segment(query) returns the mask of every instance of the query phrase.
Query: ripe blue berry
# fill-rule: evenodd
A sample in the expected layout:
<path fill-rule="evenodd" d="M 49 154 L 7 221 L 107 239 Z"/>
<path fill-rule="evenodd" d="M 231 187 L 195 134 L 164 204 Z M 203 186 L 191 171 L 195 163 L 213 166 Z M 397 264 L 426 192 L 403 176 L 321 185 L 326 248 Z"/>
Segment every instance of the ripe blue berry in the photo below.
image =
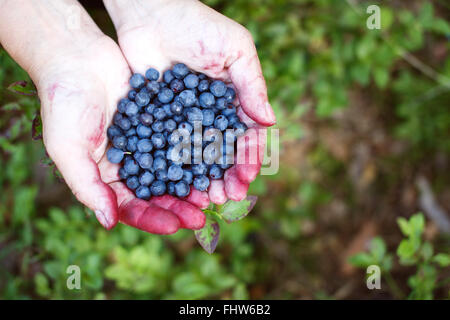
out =
<path fill-rule="evenodd" d="M 142 153 L 150 152 L 153 148 L 153 146 L 152 142 L 148 139 L 142 139 L 137 142 L 137 150 Z"/>
<path fill-rule="evenodd" d="M 173 98 L 174 94 L 172 90 L 168 88 L 162 88 L 158 95 L 158 99 L 161 103 L 166 104 L 164 103 L 169 103 Z"/>
<path fill-rule="evenodd" d="M 188 123 L 194 124 L 195 121 L 202 121 L 203 119 L 203 115 L 202 111 L 198 108 L 197 107 L 193 107 L 188 110 L 187 113 Z"/>
<path fill-rule="evenodd" d="M 158 132 L 156 133 L 155 133 L 151 136 L 151 140 L 153 144 L 153 145 L 156 149 L 160 149 L 164 147 L 166 144 L 166 139 L 163 134 L 162 134 Z"/>
<path fill-rule="evenodd" d="M 157 121 L 155 121 L 152 125 L 152 130 L 157 133 L 160 133 L 164 131 L 164 122 L 159 120 Z"/>
<path fill-rule="evenodd" d="M 189 107 L 193 106 L 196 102 L 197 99 L 195 94 L 193 90 L 191 90 L 187 89 L 189 90 L 184 90 L 180 93 L 179 97 L 181 104 L 185 107 Z"/>
<path fill-rule="evenodd" d="M 228 117 L 231 116 L 231 115 L 236 113 L 236 109 L 233 104 L 228 104 L 224 110 L 222 110 L 222 114 Z"/>
<path fill-rule="evenodd" d="M 146 85 L 146 87 L 149 93 L 155 95 L 159 93 L 160 87 L 158 82 L 156 81 L 149 81 Z"/>
<path fill-rule="evenodd" d="M 209 177 L 212 179 L 216 179 L 214 180 L 221 179 L 223 176 L 223 170 L 219 165 L 215 164 L 213 164 L 210 169 L 209 172 Z"/>
<path fill-rule="evenodd" d="M 212 82 L 209 88 L 210 92 L 215 96 L 217 97 L 221 97 L 225 95 L 227 88 L 224 82 L 219 80 L 216 80 Z"/>
<path fill-rule="evenodd" d="M 233 124 L 234 133 L 236 136 L 240 136 L 244 135 L 245 131 L 247 130 L 247 126 L 243 123 L 241 122 L 237 122 Z"/>
<path fill-rule="evenodd" d="M 189 71 L 188 67 L 184 64 L 183 63 L 179 63 L 175 65 L 174 66 L 172 69 L 173 74 L 176 78 L 180 79 L 185 77 L 189 72 Z"/>
<path fill-rule="evenodd" d="M 183 170 L 181 166 L 173 164 L 173 165 L 170 166 L 168 170 L 168 178 L 173 181 L 177 181 L 183 178 Z"/>
<path fill-rule="evenodd" d="M 166 158 L 160 157 L 156 157 L 153 162 L 153 167 L 152 167 L 154 171 L 160 170 L 164 170 L 167 169 L 167 163 L 165 159 Z"/>
<path fill-rule="evenodd" d="M 208 178 L 204 175 L 200 175 L 195 177 L 193 182 L 194 188 L 195 188 L 200 191 L 206 191 L 209 186 L 210 182 Z"/>
<path fill-rule="evenodd" d="M 141 91 L 136 95 L 135 100 L 136 104 L 141 107 L 146 106 L 150 101 L 150 95 L 146 92 Z"/>
<path fill-rule="evenodd" d="M 151 185 L 150 190 L 153 196 L 160 196 L 164 194 L 166 191 L 166 185 L 163 181 L 155 180 Z"/>
<path fill-rule="evenodd" d="M 164 128 L 167 132 L 171 132 L 173 131 L 177 128 L 177 124 L 173 119 L 170 119 L 166 120 L 164 124 Z"/>
<path fill-rule="evenodd" d="M 135 98 L 137 94 L 137 91 L 135 90 L 130 90 L 128 93 L 128 101 L 134 101 Z"/>
<path fill-rule="evenodd" d="M 174 93 L 178 93 L 184 90 L 184 82 L 182 80 L 178 79 L 175 79 L 170 82 L 170 88 Z"/>
<path fill-rule="evenodd" d="M 192 89 L 197 87 L 199 83 L 199 79 L 197 75 L 193 74 L 190 74 L 186 76 L 183 81 L 185 85 L 186 88 Z"/>
<path fill-rule="evenodd" d="M 189 184 L 189 185 L 193 183 L 193 174 L 191 170 L 189 169 L 184 169 L 183 171 L 183 175 L 182 180 Z"/>
<path fill-rule="evenodd" d="M 127 151 L 131 152 L 135 152 L 137 149 L 137 144 L 139 140 L 137 136 L 130 136 L 127 141 L 127 145 L 126 147 Z"/>
<path fill-rule="evenodd" d="M 193 128 L 191 124 L 187 122 L 183 122 L 179 124 L 178 127 L 179 130 L 187 130 L 187 133 L 188 131 L 190 135 L 191 134 L 193 130 Z"/>
<path fill-rule="evenodd" d="M 140 185 L 145 186 L 149 186 L 155 179 L 154 175 L 149 171 L 145 170 L 139 177 L 139 181 Z"/>
<path fill-rule="evenodd" d="M 124 154 L 122 150 L 112 147 L 107 152 L 107 159 L 112 163 L 120 163 L 122 160 L 124 156 Z"/>
<path fill-rule="evenodd" d="M 138 136 L 141 138 L 148 138 L 150 137 L 152 133 L 152 129 L 144 125 L 140 124 L 137 127 L 136 131 Z"/>
<path fill-rule="evenodd" d="M 125 113 L 125 109 L 126 105 L 130 100 L 126 98 L 124 98 L 120 100 L 117 106 L 118 112 L 123 113 Z"/>
<path fill-rule="evenodd" d="M 139 171 L 139 166 L 137 163 L 134 159 L 126 159 L 124 164 L 124 168 L 129 175 L 136 175 Z"/>
<path fill-rule="evenodd" d="M 123 180 L 127 179 L 129 176 L 129 175 L 123 167 L 121 167 L 118 172 L 120 179 Z"/>
<path fill-rule="evenodd" d="M 223 115 L 218 115 L 214 121 L 214 127 L 221 131 L 223 131 L 227 128 L 228 124 L 228 122 L 227 118 Z"/>
<path fill-rule="evenodd" d="M 203 116 L 202 125 L 204 126 L 208 126 L 213 125 L 215 116 L 214 111 L 210 109 L 203 109 L 202 112 Z"/>
<path fill-rule="evenodd" d="M 139 117 L 141 123 L 146 126 L 150 126 L 153 123 L 154 119 L 152 115 L 146 112 L 144 113 L 142 113 Z"/>
<path fill-rule="evenodd" d="M 147 153 L 142 153 L 137 160 L 138 163 L 141 168 L 146 169 L 150 169 L 152 166 L 153 162 L 153 158 L 151 154 Z"/>
<path fill-rule="evenodd" d="M 154 68 L 150 68 L 145 72 L 145 76 L 148 80 L 153 81 L 154 81 L 158 80 L 159 76 L 159 72 L 155 69 Z"/>
<path fill-rule="evenodd" d="M 107 130 L 107 136 L 109 140 L 111 140 L 116 136 L 118 136 L 123 135 L 123 131 L 117 126 L 115 125 L 111 125 Z"/>
<path fill-rule="evenodd" d="M 169 83 L 176 77 L 174 76 L 172 71 L 170 70 L 168 70 L 163 73 L 163 78 L 164 82 L 168 84 Z"/>
<path fill-rule="evenodd" d="M 132 88 L 137 89 L 139 89 L 145 85 L 145 79 L 143 75 L 135 73 L 137 74 L 133 74 L 130 79 L 129 82 Z"/>
<path fill-rule="evenodd" d="M 137 177 L 135 176 L 131 176 L 126 180 L 126 184 L 128 188 L 134 190 L 139 187 L 139 181 Z"/>
<path fill-rule="evenodd" d="M 156 179 L 162 181 L 167 182 L 168 180 L 167 170 L 157 170 L 155 174 L 156 175 Z"/>
<path fill-rule="evenodd" d="M 209 92 L 203 92 L 199 97 L 199 102 L 202 108 L 211 108 L 215 103 L 215 99 L 214 95 Z"/>
<path fill-rule="evenodd" d="M 183 107 L 181 103 L 177 101 L 173 101 L 170 107 L 170 108 L 173 114 L 177 115 L 181 115 L 183 110 Z"/>
<path fill-rule="evenodd" d="M 184 181 L 180 181 L 175 184 L 175 192 L 176 196 L 182 198 L 188 196 L 190 192 L 190 188 L 188 184 Z"/>
<path fill-rule="evenodd" d="M 125 132 L 125 136 L 128 137 L 136 135 L 136 129 L 133 127 L 131 128 Z"/>
<path fill-rule="evenodd" d="M 201 80 L 198 85 L 197 88 L 200 92 L 203 92 L 208 90 L 209 88 L 209 81 L 205 79 L 206 80 Z"/>
<path fill-rule="evenodd" d="M 216 101 L 215 107 L 219 110 L 221 110 L 225 109 L 227 104 L 227 100 L 223 97 L 219 97 L 221 98 L 217 98 Z"/>
<path fill-rule="evenodd" d="M 192 171 L 193 175 L 197 176 L 200 175 L 205 175 L 207 172 L 207 167 L 205 163 L 198 163 L 200 164 L 196 164 L 192 165 Z"/>
<path fill-rule="evenodd" d="M 224 97 L 228 103 L 230 103 L 235 99 L 236 95 L 235 90 L 233 88 L 229 87 L 228 87 L 225 92 Z"/>
<path fill-rule="evenodd" d="M 144 200 L 149 200 L 151 196 L 151 194 L 150 189 L 146 186 L 139 186 L 136 190 L 136 197 L 137 197 Z"/>
<path fill-rule="evenodd" d="M 125 150 L 127 143 L 127 138 L 124 136 L 117 136 L 113 138 L 113 146 L 118 149 Z"/>
<path fill-rule="evenodd" d="M 164 108 L 158 107 L 156 108 L 155 108 L 153 112 L 153 116 L 158 120 L 164 120 L 166 116 L 166 112 L 165 112 Z"/>
<path fill-rule="evenodd" d="M 126 105 L 125 114 L 129 116 L 129 117 L 132 116 L 137 115 L 139 111 L 139 107 L 138 106 L 135 102 L 131 101 Z"/>

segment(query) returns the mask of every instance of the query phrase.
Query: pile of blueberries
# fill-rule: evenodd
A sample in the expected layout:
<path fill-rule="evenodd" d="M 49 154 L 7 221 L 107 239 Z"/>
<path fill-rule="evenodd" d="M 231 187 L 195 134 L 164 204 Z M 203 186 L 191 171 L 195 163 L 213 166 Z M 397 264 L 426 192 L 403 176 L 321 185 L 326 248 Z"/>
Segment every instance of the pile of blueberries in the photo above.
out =
<path fill-rule="evenodd" d="M 107 152 L 107 158 L 111 163 L 120 164 L 119 176 L 139 199 L 149 199 L 153 196 L 160 196 L 167 193 L 182 198 L 189 195 L 191 186 L 200 191 L 208 190 L 210 179 L 221 179 L 232 163 L 237 137 L 243 135 L 248 128 L 240 120 L 236 114 L 234 89 L 226 85 L 223 81 L 211 79 L 205 75 L 192 72 L 185 64 L 179 63 L 163 73 L 162 81 L 158 81 L 160 74 L 156 69 L 151 68 L 146 71 L 145 76 L 137 73 L 132 75 L 129 81 L 132 88 L 127 97 L 120 100 L 112 124 L 107 130 L 107 135 L 112 145 Z M 207 147 L 214 143 L 213 147 Z M 214 147 L 220 144 L 220 148 Z"/>

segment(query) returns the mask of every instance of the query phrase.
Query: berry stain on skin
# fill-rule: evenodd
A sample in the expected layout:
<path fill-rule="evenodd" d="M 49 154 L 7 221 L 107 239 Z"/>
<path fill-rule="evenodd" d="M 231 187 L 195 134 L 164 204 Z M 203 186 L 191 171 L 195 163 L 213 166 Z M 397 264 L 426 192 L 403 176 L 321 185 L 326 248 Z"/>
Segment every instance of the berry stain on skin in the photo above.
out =
<path fill-rule="evenodd" d="M 100 123 L 100 124 L 97 128 L 88 138 L 88 140 L 91 146 L 96 149 L 97 148 L 102 144 L 105 139 L 105 133 L 104 135 L 106 122 L 105 117 L 105 116 L 102 112 Z M 95 107 L 93 108 L 97 108 L 99 107 Z"/>

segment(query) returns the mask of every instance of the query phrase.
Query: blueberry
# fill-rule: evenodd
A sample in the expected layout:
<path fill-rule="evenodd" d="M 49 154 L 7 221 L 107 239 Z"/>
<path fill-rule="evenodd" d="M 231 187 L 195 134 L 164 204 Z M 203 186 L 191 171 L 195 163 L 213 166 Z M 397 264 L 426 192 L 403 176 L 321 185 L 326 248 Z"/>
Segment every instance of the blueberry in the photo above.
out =
<path fill-rule="evenodd" d="M 164 194 L 166 191 L 166 185 L 163 181 L 155 180 L 151 185 L 150 190 L 153 196 L 160 196 Z"/>
<path fill-rule="evenodd" d="M 186 183 L 190 185 L 191 183 L 192 185 L 193 179 L 193 174 L 191 170 L 190 169 L 186 169 L 184 170 L 183 171 L 183 175 L 182 180 L 186 182 Z"/>
<path fill-rule="evenodd" d="M 127 96 L 128 96 L 129 101 L 132 100 L 134 101 L 137 94 L 137 91 L 135 90 L 131 90 L 129 91 Z"/>
<path fill-rule="evenodd" d="M 168 181 L 168 175 L 167 170 L 157 170 L 155 174 L 157 179 L 158 180 L 166 182 Z"/>
<path fill-rule="evenodd" d="M 171 108 L 171 104 L 164 104 L 163 106 L 163 110 L 164 110 L 168 118 L 169 117 L 173 117 L 174 114 L 172 113 Z"/>
<path fill-rule="evenodd" d="M 147 153 L 142 153 L 139 157 L 137 161 L 138 161 L 140 167 L 144 169 L 149 169 L 152 167 L 153 163 L 153 158 L 151 154 Z"/>
<path fill-rule="evenodd" d="M 166 156 L 166 151 L 159 149 L 157 150 L 155 150 L 153 154 L 155 158 L 158 157 L 160 157 L 165 158 Z"/>
<path fill-rule="evenodd" d="M 126 184 L 128 188 L 134 190 L 139 187 L 139 181 L 137 177 L 135 176 L 131 176 L 126 180 Z"/>
<path fill-rule="evenodd" d="M 135 100 L 136 104 L 141 107 L 146 106 L 150 101 L 150 96 L 147 92 L 143 92 L 141 91 L 136 95 Z"/>
<path fill-rule="evenodd" d="M 215 99 L 214 95 L 209 92 L 203 92 L 200 96 L 199 98 L 199 102 L 202 107 L 204 108 L 208 108 L 212 107 L 215 103 Z"/>
<path fill-rule="evenodd" d="M 222 97 L 218 98 L 217 97 L 215 107 L 220 110 L 222 110 L 226 108 L 227 103 L 226 98 Z"/>
<path fill-rule="evenodd" d="M 235 99 L 236 95 L 235 90 L 233 88 L 229 87 L 228 87 L 225 92 L 224 97 L 228 103 L 230 103 Z"/>
<path fill-rule="evenodd" d="M 178 79 L 175 79 L 170 82 L 170 88 L 174 93 L 178 93 L 184 90 L 184 84 L 182 80 Z"/>
<path fill-rule="evenodd" d="M 127 145 L 126 147 L 127 151 L 131 152 L 135 152 L 137 149 L 137 144 L 139 140 L 137 136 L 130 136 L 127 141 Z"/>
<path fill-rule="evenodd" d="M 175 184 L 175 192 L 176 196 L 181 198 L 184 197 L 188 196 L 190 192 L 190 188 L 188 184 L 184 181 L 179 181 L 179 182 Z"/>
<path fill-rule="evenodd" d="M 212 82 L 209 88 L 210 92 L 215 96 L 217 97 L 221 97 L 225 95 L 227 88 L 224 82 L 219 80 L 216 80 Z"/>
<path fill-rule="evenodd" d="M 164 108 L 158 107 L 160 108 L 155 108 L 153 112 L 153 116 L 158 120 L 164 120 L 166 116 L 166 112 L 165 112 Z"/>
<path fill-rule="evenodd" d="M 149 81 L 146 85 L 146 87 L 149 93 L 155 95 L 159 93 L 160 87 L 158 82 L 156 81 Z"/>
<path fill-rule="evenodd" d="M 150 172 L 146 170 L 139 176 L 139 181 L 142 186 L 149 186 L 155 179 L 154 175 Z"/>
<path fill-rule="evenodd" d="M 175 77 L 172 71 L 170 70 L 168 70 L 163 73 L 163 79 L 166 84 L 167 82 L 167 84 L 171 82 Z"/>
<path fill-rule="evenodd" d="M 151 140 L 153 144 L 153 146 L 157 149 L 162 149 L 166 144 L 166 139 L 163 134 L 162 134 L 158 132 L 152 135 Z"/>
<path fill-rule="evenodd" d="M 152 142 L 148 139 L 142 139 L 137 142 L 137 150 L 142 153 L 150 152 L 153 148 Z"/>
<path fill-rule="evenodd" d="M 128 178 L 129 176 L 129 175 L 123 167 L 121 167 L 118 172 L 120 179 L 124 180 Z"/>
<path fill-rule="evenodd" d="M 129 120 L 132 126 L 138 126 L 140 124 L 139 115 L 137 114 L 135 115 L 134 115 L 130 117 L 129 116 Z"/>
<path fill-rule="evenodd" d="M 152 129 L 142 124 L 139 124 L 137 127 L 136 131 L 138 136 L 141 138 L 148 138 L 150 137 L 152 133 Z"/>
<path fill-rule="evenodd" d="M 173 196 L 176 195 L 175 192 L 175 182 L 171 181 L 167 183 L 167 192 L 168 194 Z"/>
<path fill-rule="evenodd" d="M 156 121 L 152 124 L 152 128 L 154 132 L 160 133 L 164 131 L 164 122 L 159 120 L 157 121 Z"/>
<path fill-rule="evenodd" d="M 112 143 L 115 148 L 119 149 L 124 150 L 127 144 L 127 138 L 124 136 L 116 136 L 115 138 L 114 136 Z"/>
<path fill-rule="evenodd" d="M 199 73 L 198 76 L 200 80 L 204 80 L 208 78 L 205 74 L 201 73 Z"/>
<path fill-rule="evenodd" d="M 214 121 L 214 127 L 222 131 L 223 131 L 227 128 L 228 124 L 228 122 L 227 118 L 223 115 L 218 115 Z"/>
<path fill-rule="evenodd" d="M 185 120 L 185 117 L 182 115 L 174 115 L 173 118 L 174 122 L 175 120 L 177 124 L 180 123 Z"/>
<path fill-rule="evenodd" d="M 209 88 L 209 81 L 205 79 L 206 80 L 201 80 L 198 85 L 197 88 L 200 92 L 203 92 L 208 90 Z"/>
<path fill-rule="evenodd" d="M 144 113 L 142 113 L 139 117 L 141 123 L 146 126 L 150 126 L 153 123 L 154 119 L 152 115 L 146 112 Z"/>
<path fill-rule="evenodd" d="M 184 90 L 179 94 L 181 104 L 185 107 L 190 107 L 194 105 L 197 99 L 195 94 L 193 90 Z"/>
<path fill-rule="evenodd" d="M 200 176 L 196 176 L 193 182 L 194 188 L 195 188 L 200 191 L 206 191 L 209 186 L 210 182 L 208 178 L 204 175 L 198 175 Z"/>
<path fill-rule="evenodd" d="M 128 137 L 130 137 L 136 135 L 136 129 L 133 127 L 131 128 L 125 132 L 125 136 Z"/>
<path fill-rule="evenodd" d="M 185 64 L 181 63 L 179 63 L 173 66 L 175 67 L 172 68 L 172 72 L 175 77 L 179 79 L 183 78 L 184 77 L 189 73 L 189 69 L 188 68 Z"/>
<path fill-rule="evenodd" d="M 173 165 L 170 166 L 168 170 L 168 178 L 173 181 L 177 181 L 183 178 L 183 170 L 181 166 L 173 164 Z"/>
<path fill-rule="evenodd" d="M 159 72 L 155 69 L 154 68 L 150 68 L 145 72 L 145 76 L 148 80 L 153 81 L 154 81 L 158 80 L 159 76 Z"/>
<path fill-rule="evenodd" d="M 237 122 L 233 125 L 234 133 L 236 136 L 240 136 L 244 135 L 245 131 L 247 130 L 247 126 L 243 123 L 241 122 Z"/>
<path fill-rule="evenodd" d="M 202 121 L 203 119 L 203 115 L 202 111 L 199 108 L 193 107 L 187 112 L 188 123 L 194 124 L 195 121 Z"/>
<path fill-rule="evenodd" d="M 199 79 L 197 75 L 190 73 L 192 74 L 187 75 L 183 80 L 184 84 L 186 88 L 192 89 L 197 87 L 199 83 Z"/>
<path fill-rule="evenodd" d="M 143 75 L 136 73 L 132 75 L 129 81 L 130 84 L 132 88 L 137 89 L 138 89 L 144 86 L 145 84 L 145 79 Z"/>
<path fill-rule="evenodd" d="M 164 127 L 167 132 L 171 132 L 175 130 L 177 128 L 177 124 L 173 119 L 169 119 L 165 121 L 164 126 Z"/>
<path fill-rule="evenodd" d="M 183 110 L 183 107 L 181 103 L 179 102 L 175 102 L 175 101 L 171 104 L 170 108 L 173 114 L 177 115 L 181 115 Z"/>
<path fill-rule="evenodd" d="M 160 157 L 155 157 L 154 161 L 153 162 L 153 167 L 152 167 L 154 171 L 160 170 L 164 170 L 167 169 L 167 163 L 165 159 L 166 158 Z"/>
<path fill-rule="evenodd" d="M 137 115 L 139 111 L 139 109 L 138 105 L 134 102 L 130 101 L 126 106 L 125 113 L 126 115 L 131 116 Z"/>
<path fill-rule="evenodd" d="M 118 111 L 121 113 L 125 113 L 125 107 L 126 105 L 130 100 L 126 98 L 124 98 L 120 100 L 117 106 Z"/>
<path fill-rule="evenodd" d="M 198 175 L 202 175 L 206 174 L 207 170 L 207 167 L 205 163 L 198 163 L 200 164 L 196 164 L 192 165 L 192 171 L 193 175 L 198 176 Z"/>
<path fill-rule="evenodd" d="M 122 160 L 124 156 L 124 154 L 122 150 L 112 147 L 107 152 L 107 159 L 112 163 L 120 163 Z"/>
<path fill-rule="evenodd" d="M 214 110 L 208 109 L 203 109 L 202 112 L 203 116 L 202 125 L 205 126 L 209 126 L 213 124 L 214 122 L 215 115 L 213 111 Z"/>
<path fill-rule="evenodd" d="M 151 195 L 150 189 L 146 186 L 139 186 L 136 190 L 136 197 L 141 199 L 148 200 L 150 199 Z"/>
<path fill-rule="evenodd" d="M 131 127 L 131 123 L 129 119 L 125 117 L 121 117 L 120 119 L 115 122 L 122 130 L 129 130 Z"/>
<path fill-rule="evenodd" d="M 126 156 L 130 158 L 134 158 L 137 162 L 142 154 L 141 152 L 135 151 L 132 156 L 132 157 L 130 156 Z M 136 147 L 137 149 L 137 146 Z"/>
<path fill-rule="evenodd" d="M 126 159 L 124 164 L 124 168 L 129 175 L 136 175 L 139 171 L 139 166 L 134 159 Z"/>
<path fill-rule="evenodd" d="M 179 124 L 178 127 L 179 130 L 186 130 L 191 134 L 193 130 L 193 126 L 189 123 L 187 122 L 183 122 Z"/>
<path fill-rule="evenodd" d="M 238 122 L 240 122 L 240 121 L 239 117 L 235 114 L 233 114 L 227 117 L 228 121 L 228 125 L 229 127 L 233 127 L 234 124 Z"/>
<path fill-rule="evenodd" d="M 158 107 L 154 106 L 156 105 L 152 103 L 153 104 L 149 104 L 145 109 L 145 112 L 151 115 L 153 115 L 154 110 Z"/>
<path fill-rule="evenodd" d="M 212 179 L 216 179 L 214 180 L 221 179 L 223 176 L 223 170 L 219 165 L 215 164 L 213 164 L 210 169 L 209 172 L 209 177 Z"/>
<path fill-rule="evenodd" d="M 158 95 L 158 100 L 162 103 L 168 103 L 173 99 L 174 93 L 168 88 L 162 88 Z"/>
<path fill-rule="evenodd" d="M 124 134 L 123 133 L 121 129 L 117 126 L 115 125 L 111 125 L 107 130 L 107 136 L 109 140 L 112 140 L 115 136 L 119 136 Z"/>
<path fill-rule="evenodd" d="M 229 103 L 223 111 L 222 109 L 222 114 L 228 117 L 228 116 L 232 116 L 231 115 L 236 113 L 236 109 L 234 105 L 230 104 Z"/>

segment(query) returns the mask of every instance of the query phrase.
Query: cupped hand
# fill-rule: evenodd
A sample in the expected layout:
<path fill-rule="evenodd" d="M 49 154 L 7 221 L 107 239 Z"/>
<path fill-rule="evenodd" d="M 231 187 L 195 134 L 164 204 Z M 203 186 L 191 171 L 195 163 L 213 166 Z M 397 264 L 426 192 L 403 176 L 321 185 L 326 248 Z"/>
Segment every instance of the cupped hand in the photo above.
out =
<path fill-rule="evenodd" d="M 106 158 L 105 153 L 108 142 L 106 131 L 111 122 L 117 107 L 117 101 L 125 95 L 129 87 L 128 80 L 130 76 L 129 67 L 118 46 L 111 39 L 101 36 L 87 43 L 81 48 L 65 49 L 63 53 L 55 56 L 54 60 L 45 62 L 35 74 L 39 75 L 34 80 L 37 86 L 42 106 L 41 110 L 44 141 L 48 153 L 55 163 L 75 196 L 84 204 L 94 211 L 99 222 L 107 229 L 113 228 L 119 220 L 124 223 L 151 233 L 164 234 L 174 233 L 180 228 L 198 229 L 204 225 L 205 217 L 199 208 L 208 205 L 202 197 L 194 195 L 187 202 L 168 196 L 159 197 L 148 201 L 137 199 L 118 178 L 118 165 L 112 165 Z"/>
<path fill-rule="evenodd" d="M 275 124 L 276 119 L 268 100 L 266 87 L 256 50 L 251 35 L 244 27 L 222 15 L 198 1 L 182 0 L 127 1 L 122 8 L 116 7 L 117 3 L 105 0 L 105 5 L 110 12 L 117 30 L 120 47 L 133 71 L 143 73 L 151 66 L 161 71 L 170 68 L 174 63 L 181 62 L 196 71 L 204 73 L 210 77 L 221 79 L 233 85 L 236 89 L 239 103 L 238 115 L 250 128 L 245 135 L 238 139 L 237 161 L 235 165 L 226 171 L 223 180 L 212 180 L 208 193 L 202 196 L 219 205 L 230 199 L 237 201 L 244 199 L 250 182 L 255 179 L 260 170 L 265 146 L 266 134 L 266 127 Z"/>

